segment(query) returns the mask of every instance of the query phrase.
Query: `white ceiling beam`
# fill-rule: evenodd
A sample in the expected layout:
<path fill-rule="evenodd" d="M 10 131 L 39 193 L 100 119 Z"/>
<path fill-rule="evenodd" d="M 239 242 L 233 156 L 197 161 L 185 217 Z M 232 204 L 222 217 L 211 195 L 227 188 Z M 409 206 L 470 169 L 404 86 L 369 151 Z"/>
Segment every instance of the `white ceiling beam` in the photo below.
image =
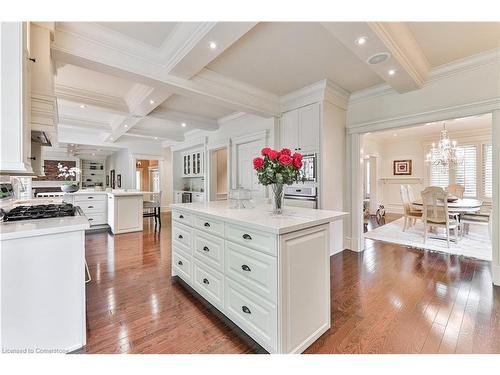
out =
<path fill-rule="evenodd" d="M 104 73 L 117 76 L 171 93 L 202 100 L 220 106 L 243 112 L 250 113 L 265 117 L 278 115 L 280 111 L 278 97 L 266 92 L 234 80 L 224 79 L 220 82 L 197 75 L 190 80 L 170 74 L 166 71 L 161 61 L 146 61 L 140 56 L 135 56 L 102 44 L 97 40 L 91 40 L 75 33 L 57 29 L 55 39 L 52 45 L 52 52 L 55 60 L 79 66 Z"/>
<path fill-rule="evenodd" d="M 95 107 L 103 108 L 110 112 L 122 115 L 127 114 L 128 110 L 126 102 L 120 97 L 110 96 L 91 91 L 59 84 L 55 84 L 55 96 L 60 99 Z"/>
<path fill-rule="evenodd" d="M 337 39 L 372 70 L 398 92 L 402 93 L 421 88 L 426 81 L 430 66 L 424 54 L 405 23 L 401 22 L 325 22 L 321 24 Z M 389 57 L 383 62 L 376 64 L 369 64 L 368 60 L 379 53 L 388 53 Z M 365 42 L 361 44 L 356 43 L 361 37 L 365 37 Z M 392 69 L 396 73 L 392 75 L 388 74 Z"/>

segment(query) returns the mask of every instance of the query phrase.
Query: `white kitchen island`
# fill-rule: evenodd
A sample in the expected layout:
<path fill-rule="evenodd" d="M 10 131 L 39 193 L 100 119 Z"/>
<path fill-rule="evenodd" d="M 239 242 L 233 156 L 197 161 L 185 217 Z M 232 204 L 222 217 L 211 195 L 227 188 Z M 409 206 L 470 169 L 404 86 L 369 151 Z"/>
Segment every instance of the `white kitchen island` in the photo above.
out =
<path fill-rule="evenodd" d="M 342 212 L 286 207 L 283 215 L 273 216 L 269 205 L 262 205 L 249 209 L 230 209 L 227 202 L 215 202 L 180 204 L 172 204 L 172 275 L 178 276 L 270 353 L 301 353 L 330 327 L 330 222 L 341 219 L 348 214 Z"/>
<path fill-rule="evenodd" d="M 63 217 L 0 223 L 0 290 L 1 294 L 0 313 L 0 346 L 3 353 L 63 353 L 80 348 L 86 344 L 85 295 L 85 231 L 90 227 L 86 216 Z M 31 204 L 41 204 L 47 201 L 34 199 Z M 5 210 L 11 209 L 6 205 L 1 205 Z M 30 204 L 23 200 L 22 205 Z"/>

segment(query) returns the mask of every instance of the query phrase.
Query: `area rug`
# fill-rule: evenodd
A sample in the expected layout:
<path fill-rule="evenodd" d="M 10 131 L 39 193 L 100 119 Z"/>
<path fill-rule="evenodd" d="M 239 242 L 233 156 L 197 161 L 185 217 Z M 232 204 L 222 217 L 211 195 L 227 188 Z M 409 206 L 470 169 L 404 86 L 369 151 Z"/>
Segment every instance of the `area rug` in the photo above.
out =
<path fill-rule="evenodd" d="M 484 260 L 491 260 L 492 256 L 492 248 L 487 226 L 474 224 L 470 224 L 469 234 L 464 235 L 462 239 L 459 238 L 458 243 L 451 242 L 449 250 L 445 240 L 432 238 L 428 237 L 426 244 L 423 243 L 423 225 L 421 221 L 417 221 L 415 225 L 403 232 L 404 218 L 402 218 L 365 233 L 365 238 L 393 243 L 415 248 L 467 256 Z M 438 229 L 440 234 L 443 234 L 442 229 Z"/>

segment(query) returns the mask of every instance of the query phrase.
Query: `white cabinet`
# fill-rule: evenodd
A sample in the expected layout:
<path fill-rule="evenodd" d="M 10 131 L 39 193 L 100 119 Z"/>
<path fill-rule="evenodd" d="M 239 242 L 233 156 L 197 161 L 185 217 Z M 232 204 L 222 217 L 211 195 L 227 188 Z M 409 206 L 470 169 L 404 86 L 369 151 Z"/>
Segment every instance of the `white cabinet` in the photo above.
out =
<path fill-rule="evenodd" d="M 183 164 L 182 177 L 195 177 L 200 176 L 200 177 L 204 175 L 204 164 L 203 151 L 199 150 L 198 151 L 190 152 L 183 154 L 182 160 Z"/>
<path fill-rule="evenodd" d="M 319 151 L 320 123 L 320 106 L 318 102 L 310 105 L 287 112 L 283 114 L 281 122 L 281 146 L 289 148 L 293 151 L 296 151 L 304 153 L 313 153 Z"/>
<path fill-rule="evenodd" d="M 193 193 L 191 194 L 192 198 L 192 202 L 203 202 L 205 201 L 205 197 L 204 193 Z"/>
<path fill-rule="evenodd" d="M 322 224 L 284 234 L 257 230 L 240 222 L 236 224 L 229 217 L 215 216 L 206 216 L 193 208 L 175 207 L 172 212 L 172 274 L 180 277 L 270 353 L 301 353 L 330 327 L 329 224 Z"/>
<path fill-rule="evenodd" d="M 26 23 L 18 22 L 1 22 L 0 45 L 1 50 L 0 57 L 1 78 L 0 83 L 0 104 L 1 122 L 0 172 L 27 174 L 32 173 L 31 162 L 31 149 L 30 102 L 30 63 L 28 49 L 28 31 Z"/>
<path fill-rule="evenodd" d="M 91 226 L 102 225 L 107 224 L 107 194 L 103 192 L 91 192 L 87 193 L 79 192 L 74 194 L 65 194 L 64 199 L 65 202 L 70 203 L 81 208 L 81 209 L 89 221 Z"/>
<path fill-rule="evenodd" d="M 108 224 L 110 227 L 113 234 L 125 233 L 139 231 L 143 231 L 143 198 L 142 194 L 128 194 L 126 193 L 120 194 L 113 193 L 108 195 Z"/>

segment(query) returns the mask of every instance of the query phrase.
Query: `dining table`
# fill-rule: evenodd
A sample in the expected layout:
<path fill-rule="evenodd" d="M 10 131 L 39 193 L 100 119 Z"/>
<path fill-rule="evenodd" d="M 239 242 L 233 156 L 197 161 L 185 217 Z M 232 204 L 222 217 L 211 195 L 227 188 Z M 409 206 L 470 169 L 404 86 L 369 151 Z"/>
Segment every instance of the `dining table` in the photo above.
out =
<path fill-rule="evenodd" d="M 477 199 L 465 198 L 461 199 L 459 198 L 452 201 L 448 201 L 448 212 L 454 213 L 479 212 L 484 201 Z M 421 207 L 423 206 L 422 199 L 420 198 L 410 203 L 414 206 Z M 440 204 L 443 205 L 443 203 Z"/>

